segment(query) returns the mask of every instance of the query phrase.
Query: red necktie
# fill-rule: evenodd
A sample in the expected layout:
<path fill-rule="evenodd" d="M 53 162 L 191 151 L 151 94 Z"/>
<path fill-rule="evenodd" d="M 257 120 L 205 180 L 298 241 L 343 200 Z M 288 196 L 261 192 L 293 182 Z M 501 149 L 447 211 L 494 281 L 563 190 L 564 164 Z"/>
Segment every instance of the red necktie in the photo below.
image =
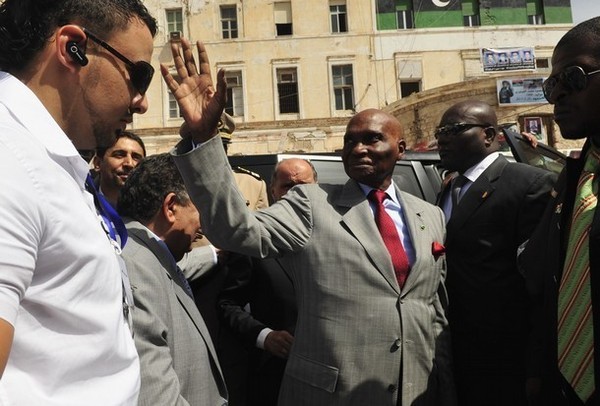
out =
<path fill-rule="evenodd" d="M 388 197 L 385 191 L 373 189 L 368 196 L 368 200 L 375 204 L 375 221 L 388 251 L 390 254 L 398 283 L 401 290 L 408 275 L 410 266 L 409 265 L 408 258 L 401 241 L 395 224 L 390 216 L 386 211 L 382 202 Z"/>

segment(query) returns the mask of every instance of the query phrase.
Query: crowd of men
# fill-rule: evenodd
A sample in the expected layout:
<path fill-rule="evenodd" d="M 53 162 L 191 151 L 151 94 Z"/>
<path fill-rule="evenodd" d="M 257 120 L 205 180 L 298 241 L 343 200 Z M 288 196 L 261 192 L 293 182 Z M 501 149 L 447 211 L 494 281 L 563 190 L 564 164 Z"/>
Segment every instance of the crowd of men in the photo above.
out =
<path fill-rule="evenodd" d="M 150 64 L 157 24 L 140 0 L 5 0 L 0 6 L 0 171 L 0 253 L 0 404 L 28 405 L 96 404 L 101 405 L 375 405 L 379 406 L 600 405 L 596 331 L 600 326 L 600 290 L 597 285 L 600 215 L 596 215 L 600 161 L 598 97 L 600 74 L 600 17 L 574 26 L 557 44 L 552 59 L 552 72 L 542 87 L 564 138 L 587 139 L 580 158 L 570 159 L 560 176 L 524 164 L 510 163 L 499 152 L 499 130 L 494 107 L 476 99 L 456 102 L 443 113 L 435 132 L 443 167 L 449 170 L 435 206 L 405 192 L 392 181 L 393 169 L 405 150 L 403 125 L 383 110 L 363 109 L 348 120 L 341 157 L 349 180 L 343 185 L 319 184 L 317 172 L 308 160 L 292 159 L 278 163 L 269 187 L 273 204 L 267 205 L 266 184 L 247 171 L 230 168 L 225 149 L 234 127 L 223 111 L 227 97 L 223 70 L 213 83 L 208 56 L 202 43 L 171 43 L 175 75 L 163 64 L 160 71 L 184 118 L 180 141 L 170 153 L 147 156 L 142 139 L 124 130 L 134 115 L 148 110 L 146 92 L 155 71 Z M 95 149 L 94 177 L 77 151 Z M 241 190 L 245 181 L 258 185 L 251 191 Z M 221 275 L 212 286 L 205 277 Z"/>

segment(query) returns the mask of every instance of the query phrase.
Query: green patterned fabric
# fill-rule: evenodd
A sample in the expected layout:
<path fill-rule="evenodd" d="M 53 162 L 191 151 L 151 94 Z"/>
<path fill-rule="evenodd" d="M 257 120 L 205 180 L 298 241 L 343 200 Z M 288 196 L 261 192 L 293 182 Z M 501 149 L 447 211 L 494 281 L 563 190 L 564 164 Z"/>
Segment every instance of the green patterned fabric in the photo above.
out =
<path fill-rule="evenodd" d="M 558 307 L 558 361 L 560 371 L 583 402 L 587 401 L 595 391 L 594 376 L 594 347 L 589 256 L 589 234 L 597 202 L 598 188 L 598 170 L 600 166 L 600 151 L 592 148 L 588 154 L 578 184 L 563 274 L 559 288 Z"/>

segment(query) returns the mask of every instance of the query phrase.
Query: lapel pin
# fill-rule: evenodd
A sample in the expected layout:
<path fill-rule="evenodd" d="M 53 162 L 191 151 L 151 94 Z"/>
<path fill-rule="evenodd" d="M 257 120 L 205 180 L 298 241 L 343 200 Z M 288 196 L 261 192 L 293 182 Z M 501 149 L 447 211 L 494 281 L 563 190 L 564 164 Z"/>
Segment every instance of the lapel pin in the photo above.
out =
<path fill-rule="evenodd" d="M 557 205 L 555 209 L 555 214 L 560 214 L 562 210 L 562 203 L 561 203 L 557 204 Z"/>
<path fill-rule="evenodd" d="M 486 191 L 482 194 L 481 198 L 484 199 L 488 196 L 488 191 Z"/>

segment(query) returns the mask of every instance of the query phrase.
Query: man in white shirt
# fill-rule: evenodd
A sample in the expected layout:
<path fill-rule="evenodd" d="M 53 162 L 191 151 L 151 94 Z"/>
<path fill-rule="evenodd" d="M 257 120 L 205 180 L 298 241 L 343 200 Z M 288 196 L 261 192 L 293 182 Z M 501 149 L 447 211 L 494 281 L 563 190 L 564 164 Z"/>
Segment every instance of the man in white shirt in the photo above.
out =
<path fill-rule="evenodd" d="M 130 297 L 126 273 L 119 255 L 127 234 L 115 235 L 119 230 L 117 218 L 103 221 L 85 184 L 89 168 L 77 151 L 112 145 L 117 132 L 124 130 L 134 113 L 144 113 L 147 108 L 146 91 L 153 73 L 150 63 L 156 24 L 140 0 L 59 0 L 42 2 L 33 0 L 5 0 L 0 7 L 0 170 L 3 175 L 0 179 L 0 318 L 0 399 L 12 405 L 60 405 L 75 404 L 136 405 L 139 388 L 139 362 L 128 324 Z"/>

